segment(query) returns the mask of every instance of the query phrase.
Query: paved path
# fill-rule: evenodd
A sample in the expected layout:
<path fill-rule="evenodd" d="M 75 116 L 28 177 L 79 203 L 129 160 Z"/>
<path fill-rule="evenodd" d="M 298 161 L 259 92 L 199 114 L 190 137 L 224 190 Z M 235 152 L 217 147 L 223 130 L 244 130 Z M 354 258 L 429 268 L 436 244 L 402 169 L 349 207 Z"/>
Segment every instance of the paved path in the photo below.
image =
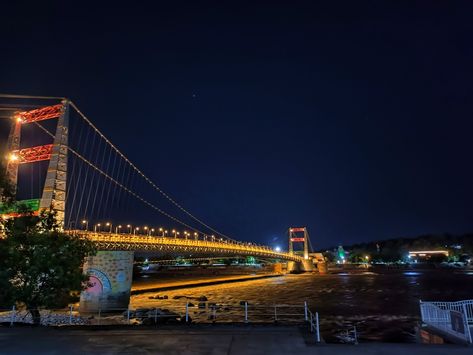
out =
<path fill-rule="evenodd" d="M 473 348 L 450 345 L 390 344 L 371 343 L 355 345 L 321 345 L 307 344 L 303 335 L 298 327 L 254 326 L 240 326 L 226 327 L 216 326 L 184 327 L 145 329 L 134 328 L 115 330 L 75 330 L 44 328 L 0 328 L 0 354 L 155 354 L 233 354 L 237 355 L 258 354 L 275 355 L 279 354 L 354 355 L 441 355 L 473 354 Z"/>

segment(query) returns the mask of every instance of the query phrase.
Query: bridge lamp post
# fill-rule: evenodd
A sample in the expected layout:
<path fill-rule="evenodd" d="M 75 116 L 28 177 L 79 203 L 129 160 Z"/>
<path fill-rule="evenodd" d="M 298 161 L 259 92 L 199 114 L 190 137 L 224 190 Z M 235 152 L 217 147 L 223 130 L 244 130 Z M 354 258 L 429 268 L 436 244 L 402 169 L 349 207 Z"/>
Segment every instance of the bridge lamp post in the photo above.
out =
<path fill-rule="evenodd" d="M 129 233 L 130 235 L 131 233 L 132 227 L 129 223 L 127 226 Z"/>
<path fill-rule="evenodd" d="M 161 231 L 161 237 L 164 237 L 164 233 L 163 228 L 160 227 L 159 230 L 160 233 Z"/>
<path fill-rule="evenodd" d="M 194 233 L 195 240 L 198 240 L 198 234 L 199 233 L 195 232 Z"/>
<path fill-rule="evenodd" d="M 94 232 L 97 232 L 97 226 L 99 229 L 100 232 L 100 228 L 101 224 L 99 223 L 95 225 L 94 226 Z"/>
<path fill-rule="evenodd" d="M 167 236 L 168 234 L 168 230 L 165 230 L 164 232 L 164 236 Z"/>
<path fill-rule="evenodd" d="M 216 236 L 212 235 L 211 236 L 212 241 L 215 241 L 215 237 Z"/>
<path fill-rule="evenodd" d="M 85 227 L 84 230 L 88 230 L 88 221 L 86 220 L 82 220 L 82 222 L 81 222 L 84 227 Z"/>
<path fill-rule="evenodd" d="M 151 228 L 150 232 L 150 236 L 151 234 L 152 236 L 155 231 L 155 229 L 153 228 Z"/>
<path fill-rule="evenodd" d="M 123 226 L 119 225 L 115 228 L 115 233 L 118 234 L 122 227 Z"/>
<path fill-rule="evenodd" d="M 176 238 L 176 232 L 177 234 L 176 230 L 173 229 L 172 232 L 173 233 L 175 238 Z"/>
<path fill-rule="evenodd" d="M 109 233 L 113 232 L 112 231 L 112 224 L 109 222 L 108 222 L 105 224 L 108 228 L 109 226 Z"/>
<path fill-rule="evenodd" d="M 136 235 L 136 231 L 140 232 L 139 231 L 140 228 L 139 227 L 135 227 L 134 229 L 134 233 L 132 234 Z"/>
<path fill-rule="evenodd" d="M 180 234 L 180 232 L 177 232 L 177 236 L 181 235 Z"/>
<path fill-rule="evenodd" d="M 149 237 L 150 233 L 149 235 L 149 229 L 146 225 L 144 228 L 145 234 L 147 234 Z"/>

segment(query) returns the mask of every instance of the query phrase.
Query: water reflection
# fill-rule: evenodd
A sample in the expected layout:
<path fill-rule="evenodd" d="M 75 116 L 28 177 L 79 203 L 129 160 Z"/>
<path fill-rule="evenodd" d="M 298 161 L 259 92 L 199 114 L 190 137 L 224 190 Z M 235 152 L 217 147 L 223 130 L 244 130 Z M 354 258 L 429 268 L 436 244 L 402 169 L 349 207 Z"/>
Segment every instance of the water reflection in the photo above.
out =
<path fill-rule="evenodd" d="M 453 301 L 473 298 L 473 283 L 471 279 L 473 272 L 463 273 L 456 273 L 444 271 L 424 271 L 420 272 L 410 271 L 396 271 L 384 274 L 368 273 L 359 273 L 355 275 L 346 272 L 323 276 L 311 274 L 289 275 L 279 278 L 255 280 L 246 282 L 193 288 L 162 292 L 160 295 L 168 295 L 168 300 L 149 299 L 149 296 L 156 296 L 156 292 L 133 296 L 131 301 L 132 307 L 160 307 L 185 305 L 185 299 L 171 299 L 175 296 L 207 297 L 209 301 L 221 304 L 238 306 L 243 299 L 253 304 L 267 305 L 272 304 L 303 304 L 304 301 L 308 301 L 310 308 L 319 312 L 325 337 L 329 338 L 342 328 L 356 324 L 362 339 L 398 341 L 413 341 L 414 329 L 419 319 L 419 300 Z"/>

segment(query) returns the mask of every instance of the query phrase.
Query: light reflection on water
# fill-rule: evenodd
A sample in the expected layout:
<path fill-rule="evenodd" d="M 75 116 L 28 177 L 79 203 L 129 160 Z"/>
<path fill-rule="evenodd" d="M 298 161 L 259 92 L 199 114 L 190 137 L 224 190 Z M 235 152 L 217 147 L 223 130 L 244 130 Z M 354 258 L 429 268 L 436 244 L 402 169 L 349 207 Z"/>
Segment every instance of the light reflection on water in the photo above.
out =
<path fill-rule="evenodd" d="M 254 305 L 282 304 L 302 304 L 307 300 L 311 309 L 320 313 L 322 328 L 325 338 L 334 339 L 336 331 L 356 325 L 362 339 L 397 341 L 413 341 L 414 329 L 419 319 L 419 300 L 453 301 L 473 298 L 473 283 L 471 279 L 473 272 L 459 273 L 444 271 L 406 271 L 400 270 L 382 274 L 363 272 L 352 274 L 345 272 L 329 275 L 306 274 L 294 275 L 237 283 L 233 283 L 160 292 L 156 292 L 132 296 L 131 307 L 168 307 L 185 305 L 185 298 L 173 300 L 174 296 L 200 297 L 205 295 L 210 302 L 238 307 L 243 299 Z M 168 295 L 168 300 L 151 300 L 148 296 Z M 241 313 L 234 314 L 241 318 Z"/>
<path fill-rule="evenodd" d="M 411 272 L 404 272 L 403 274 L 407 276 L 418 276 L 422 274 L 419 272 L 415 272 L 409 271 Z"/>

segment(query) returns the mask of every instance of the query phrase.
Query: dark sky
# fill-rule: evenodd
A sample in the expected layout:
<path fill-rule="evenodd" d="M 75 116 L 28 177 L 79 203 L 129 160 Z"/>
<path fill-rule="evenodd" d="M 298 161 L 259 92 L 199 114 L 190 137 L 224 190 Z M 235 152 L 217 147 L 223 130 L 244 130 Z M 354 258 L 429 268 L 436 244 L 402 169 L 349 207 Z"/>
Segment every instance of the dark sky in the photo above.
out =
<path fill-rule="evenodd" d="M 316 248 L 382 238 L 444 232 L 460 233 L 473 231 L 473 3 L 469 1 L 351 1 L 255 2 L 250 5 L 196 2 L 191 5 L 171 1 L 161 2 L 93 3 L 77 2 L 69 7 L 64 1 L 2 5 L 1 23 L 0 92 L 60 96 L 72 98 L 108 137 L 160 186 L 203 220 L 237 239 L 282 244 L 285 228 L 306 225 Z"/>

